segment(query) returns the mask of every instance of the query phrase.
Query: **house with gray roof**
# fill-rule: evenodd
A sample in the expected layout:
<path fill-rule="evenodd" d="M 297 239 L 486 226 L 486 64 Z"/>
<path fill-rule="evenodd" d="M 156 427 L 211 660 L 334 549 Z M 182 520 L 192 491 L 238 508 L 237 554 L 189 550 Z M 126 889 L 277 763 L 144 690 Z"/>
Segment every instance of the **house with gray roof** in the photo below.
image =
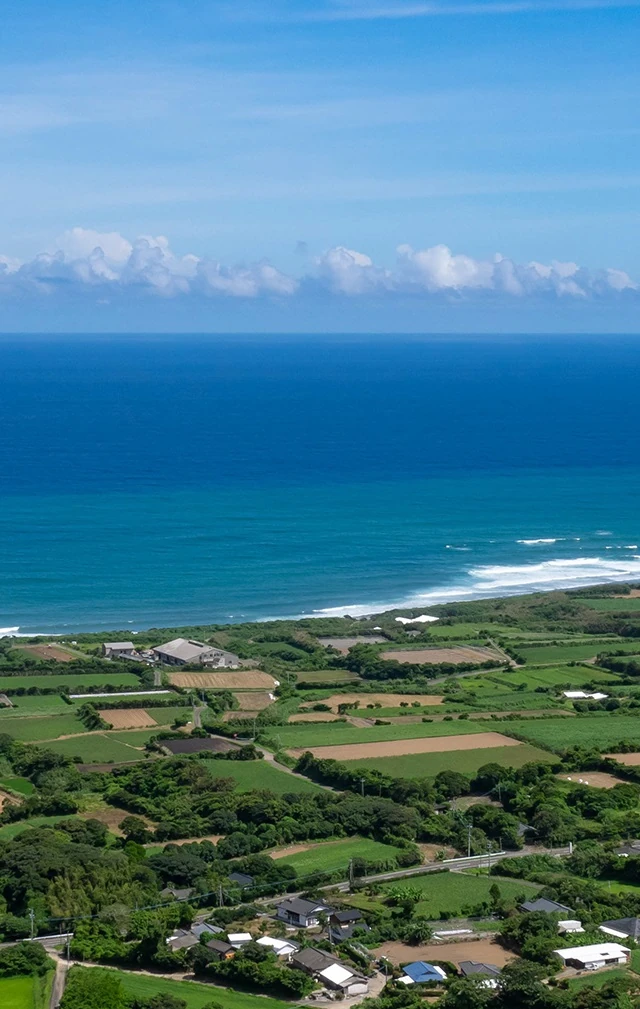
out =
<path fill-rule="evenodd" d="M 214 646 L 208 645 L 193 639 L 177 638 L 162 645 L 154 647 L 152 651 L 156 660 L 165 665 L 181 666 L 186 665 L 200 665 L 211 669 L 232 668 L 239 666 L 240 660 L 237 655 Z"/>
<path fill-rule="evenodd" d="M 140 658 L 133 642 L 129 641 L 123 641 L 119 642 L 106 642 L 102 644 L 102 654 L 105 659 L 136 659 Z"/>
<path fill-rule="evenodd" d="M 300 928 L 308 928 L 319 925 L 319 914 L 332 914 L 332 909 L 323 903 L 294 897 L 284 900 L 277 906 L 276 913 L 279 919 Z"/>
<path fill-rule="evenodd" d="M 543 912 L 551 914 L 560 913 L 564 916 L 569 915 L 573 915 L 574 911 L 570 908 L 555 901 L 544 898 L 538 898 L 534 900 L 527 901 L 519 905 L 520 910 L 526 912 Z"/>
<path fill-rule="evenodd" d="M 621 919 L 604 921 L 599 927 L 599 930 L 607 934 L 612 935 L 618 938 L 631 938 L 637 941 L 640 939 L 640 918 L 636 917 L 630 917 Z"/>

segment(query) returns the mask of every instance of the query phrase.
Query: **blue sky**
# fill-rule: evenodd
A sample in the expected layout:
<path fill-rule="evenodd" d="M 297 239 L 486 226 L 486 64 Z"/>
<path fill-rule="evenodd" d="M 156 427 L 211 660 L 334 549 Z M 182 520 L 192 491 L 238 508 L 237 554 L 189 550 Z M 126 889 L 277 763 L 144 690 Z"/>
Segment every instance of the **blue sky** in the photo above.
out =
<path fill-rule="evenodd" d="M 640 127 L 639 92 L 640 2 L 597 0 L 342 0 L 246 2 L 116 2 L 97 6 L 62 0 L 55 5 L 28 0 L 3 13 L 0 56 L 0 329 L 362 329 L 638 329 L 640 268 L 638 253 Z"/>

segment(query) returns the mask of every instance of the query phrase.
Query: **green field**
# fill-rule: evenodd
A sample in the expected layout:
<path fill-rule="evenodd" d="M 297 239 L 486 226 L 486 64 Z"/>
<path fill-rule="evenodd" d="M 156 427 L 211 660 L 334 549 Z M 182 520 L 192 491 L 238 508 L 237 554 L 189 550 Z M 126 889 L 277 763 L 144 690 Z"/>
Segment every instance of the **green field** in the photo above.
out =
<path fill-rule="evenodd" d="M 528 744 L 517 746 L 506 746 L 494 748 L 426 754 L 411 754 L 394 757 L 370 757 L 365 759 L 345 762 L 346 766 L 353 768 L 361 767 L 378 771 L 396 778 L 429 778 L 445 770 L 452 770 L 468 774 L 475 774 L 481 766 L 494 761 L 506 767 L 519 767 L 526 763 L 533 761 L 553 760 L 553 755 Z"/>
<path fill-rule="evenodd" d="M 327 670 L 298 671 L 296 674 L 297 682 L 314 683 L 343 683 L 347 684 L 356 682 L 360 682 L 360 678 L 357 674 L 345 669 L 331 669 Z"/>
<path fill-rule="evenodd" d="M 500 731 L 512 732 L 535 744 L 542 744 L 560 750 L 576 744 L 592 745 L 604 750 L 624 740 L 640 743 L 640 716 L 624 715 L 617 716 L 610 714 L 600 716 L 554 719 L 541 719 L 500 723 Z"/>
<path fill-rule="evenodd" d="M 28 796 L 35 792 L 35 788 L 31 782 L 25 778 L 13 776 L 6 776 L 0 779 L 0 788 L 5 788 L 11 791 L 19 793 Z"/>
<path fill-rule="evenodd" d="M 53 714 L 66 714 L 74 712 L 74 706 L 68 704 L 57 694 L 51 695 L 28 695 L 11 697 L 12 707 L 0 706 L 0 724 L 8 719 L 29 716 L 47 716 Z"/>
<path fill-rule="evenodd" d="M 56 740 L 46 744 L 48 749 L 72 758 L 79 757 L 82 763 L 95 763 L 122 762 L 143 759 L 144 755 L 138 747 L 143 747 L 147 740 L 159 730 L 132 730 L 128 732 L 110 732 L 91 734 L 63 740 Z"/>
<path fill-rule="evenodd" d="M 14 718 L 0 719 L 0 723 L 3 732 L 18 740 L 25 742 L 44 741 L 56 739 L 63 735 L 86 732 L 85 726 L 69 707 L 65 706 L 68 714 Z"/>
<path fill-rule="evenodd" d="M 415 913 L 434 919 L 438 918 L 440 910 L 445 910 L 449 916 L 454 917 L 460 914 L 464 909 L 490 899 L 489 891 L 494 882 L 499 886 L 503 900 L 517 900 L 520 896 L 525 895 L 525 899 L 531 897 L 540 887 L 533 883 L 494 876 L 464 874 L 460 872 L 433 872 L 403 880 L 397 880 L 382 885 L 382 897 L 394 887 L 403 886 L 420 889 L 424 894 L 416 906 Z M 364 910 L 381 905 L 380 897 L 369 898 L 361 895 L 345 897 L 348 904 Z"/>
<path fill-rule="evenodd" d="M 314 846 L 308 850 L 277 860 L 294 867 L 299 875 L 318 871 L 333 872 L 344 870 L 346 876 L 350 859 L 361 858 L 370 861 L 386 861 L 393 863 L 401 849 L 369 839 L 356 837 L 324 842 Z"/>
<path fill-rule="evenodd" d="M 570 978 L 568 983 L 569 991 L 574 993 L 586 988 L 593 989 L 598 989 L 615 980 L 628 977 L 628 969 L 623 967 L 618 967 Z"/>
<path fill-rule="evenodd" d="M 48 975 L 41 977 L 24 976 L 7 978 L 0 978 L 0 1006 L 4 1009 L 44 1009 L 48 1004 L 53 978 L 53 970 Z"/>
<path fill-rule="evenodd" d="M 582 661 L 595 658 L 595 656 L 603 652 L 613 652 L 622 651 L 626 653 L 632 653 L 638 650 L 638 641 L 633 641 L 618 639 L 604 641 L 597 639 L 592 641 L 586 641 L 582 643 L 562 643 L 554 645 L 536 645 L 531 647 L 519 644 L 514 646 L 518 654 L 522 656 L 528 664 L 540 664 L 575 661 Z"/>
<path fill-rule="evenodd" d="M 616 598 L 614 597 L 609 597 L 597 599 L 580 599 L 580 603 L 593 609 L 599 612 L 615 613 L 640 612 L 640 597 L 628 596 Z"/>
<path fill-rule="evenodd" d="M 20 674 L 9 676 L 0 676 L 0 692 L 21 687 L 28 688 L 34 687 L 43 688 L 51 688 L 68 687 L 71 693 L 78 692 L 78 687 L 102 687 L 106 685 L 114 689 L 140 688 L 140 679 L 132 673 L 116 671 L 112 673 L 107 669 L 104 673 L 91 673 L 67 674 L 63 673 L 26 675 Z"/>
<path fill-rule="evenodd" d="M 308 780 L 299 776 L 293 776 L 276 768 L 266 760 L 250 761 L 208 760 L 205 765 L 215 777 L 232 778 L 236 781 L 236 787 L 241 792 L 246 792 L 257 789 L 264 789 L 280 794 L 303 792 L 317 792 L 322 790 L 319 786 Z"/>
<path fill-rule="evenodd" d="M 495 683 L 513 687 L 523 683 L 533 688 L 540 686 L 555 686 L 566 683 L 576 687 L 580 687 L 587 683 L 595 682 L 600 683 L 609 682 L 614 683 L 619 682 L 619 676 L 606 670 L 591 666 L 570 666 L 544 666 L 520 668 L 512 672 L 492 674 L 492 679 Z"/>
<path fill-rule="evenodd" d="M 52 816 L 39 816 L 33 817 L 28 820 L 24 820 L 9 824 L 0 827 L 0 840 L 9 840 L 26 830 L 34 827 L 43 826 L 53 826 L 60 821 L 70 817 L 63 815 L 54 815 Z"/>
<path fill-rule="evenodd" d="M 124 971 L 115 971 L 122 984 L 126 995 L 142 999 L 148 999 L 159 993 L 168 993 L 187 1002 L 187 1009 L 200 1009 L 209 1002 L 213 1001 L 221 1003 L 225 1009 L 284 1009 L 291 1004 L 263 996 L 258 996 L 212 985 L 188 981 L 176 981 Z M 92 973 L 100 971 L 100 968 L 89 968 Z M 76 967 L 72 970 L 84 970 L 88 969 Z"/>
<path fill-rule="evenodd" d="M 302 748 L 310 746 L 317 746 L 405 739 L 474 733 L 486 731 L 485 722 L 453 721 L 375 726 L 360 728 L 341 722 L 337 723 L 295 724 L 287 726 L 267 727 L 263 730 L 262 735 L 285 748 Z"/>

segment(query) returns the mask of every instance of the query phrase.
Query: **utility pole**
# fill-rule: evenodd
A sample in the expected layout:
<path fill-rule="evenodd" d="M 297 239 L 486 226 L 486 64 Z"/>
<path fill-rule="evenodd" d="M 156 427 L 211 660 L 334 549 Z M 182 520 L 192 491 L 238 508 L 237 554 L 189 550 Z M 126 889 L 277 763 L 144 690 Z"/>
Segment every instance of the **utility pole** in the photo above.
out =
<path fill-rule="evenodd" d="M 29 908 L 28 912 L 28 916 L 30 920 L 30 938 L 33 939 L 35 931 L 35 913 L 33 909 Z"/>
<path fill-rule="evenodd" d="M 71 961 L 70 960 L 70 944 L 71 934 L 67 932 L 66 943 L 66 954 L 67 962 Z"/>
<path fill-rule="evenodd" d="M 365 779 L 361 777 L 360 781 L 361 785 L 361 794 L 364 799 L 365 794 L 364 789 Z"/>
<path fill-rule="evenodd" d="M 223 908 L 224 902 L 223 891 L 222 887 L 222 883 L 219 884 L 218 892 L 218 896 L 219 906 Z"/>
<path fill-rule="evenodd" d="M 491 867 L 491 863 L 492 845 L 490 841 L 489 841 L 487 845 L 488 859 L 488 871 L 490 875 Z"/>
<path fill-rule="evenodd" d="M 353 859 L 350 859 L 349 864 L 349 881 L 350 887 L 352 887 L 354 878 L 353 875 Z"/>
<path fill-rule="evenodd" d="M 467 857 L 470 858 L 471 856 L 471 836 L 473 827 L 472 823 L 466 823 L 468 837 L 467 852 Z"/>

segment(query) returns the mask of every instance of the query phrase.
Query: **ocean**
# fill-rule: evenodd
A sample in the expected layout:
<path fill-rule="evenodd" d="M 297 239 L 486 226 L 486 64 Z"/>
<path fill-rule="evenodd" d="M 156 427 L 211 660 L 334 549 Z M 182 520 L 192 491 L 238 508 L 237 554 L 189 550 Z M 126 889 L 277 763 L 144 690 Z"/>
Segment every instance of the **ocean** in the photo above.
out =
<path fill-rule="evenodd" d="M 0 627 L 24 633 L 63 633 L 332 613 L 356 615 L 401 605 L 415 610 L 442 601 L 640 578 L 640 343 L 629 337 L 292 338 L 288 337 L 21 337 L 0 338 Z"/>

